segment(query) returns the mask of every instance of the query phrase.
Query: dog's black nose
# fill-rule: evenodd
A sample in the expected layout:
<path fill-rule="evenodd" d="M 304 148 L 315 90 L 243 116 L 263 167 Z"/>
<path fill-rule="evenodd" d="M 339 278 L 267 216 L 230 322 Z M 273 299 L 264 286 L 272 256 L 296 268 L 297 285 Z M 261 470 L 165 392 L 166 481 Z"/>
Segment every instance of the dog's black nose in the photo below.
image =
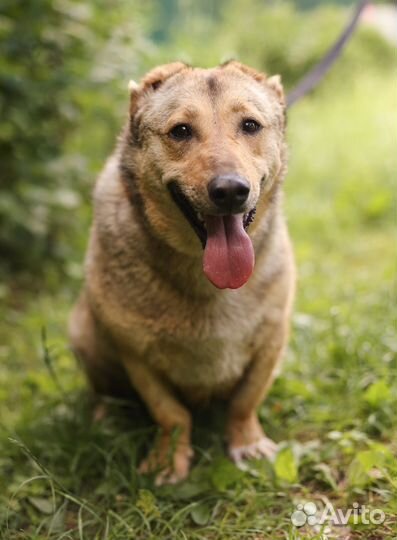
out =
<path fill-rule="evenodd" d="M 221 211 L 229 213 L 238 212 L 246 201 L 248 197 L 250 189 L 249 183 L 242 177 L 235 175 L 219 175 L 210 181 L 208 188 L 209 196 L 211 200 Z"/>

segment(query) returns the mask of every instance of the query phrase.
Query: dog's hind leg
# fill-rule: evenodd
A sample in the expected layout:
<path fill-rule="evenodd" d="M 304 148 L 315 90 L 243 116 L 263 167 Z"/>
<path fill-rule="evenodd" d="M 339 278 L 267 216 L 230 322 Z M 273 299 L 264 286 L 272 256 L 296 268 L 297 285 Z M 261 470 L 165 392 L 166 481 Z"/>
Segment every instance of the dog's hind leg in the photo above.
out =
<path fill-rule="evenodd" d="M 128 377 L 122 365 L 118 360 L 116 352 L 112 346 L 109 338 L 99 323 L 94 317 L 84 292 L 83 291 L 71 314 L 69 322 L 69 337 L 72 349 L 78 359 L 81 363 L 95 396 L 111 396 L 123 398 L 131 397 L 132 388 L 128 381 Z M 105 411 L 103 405 L 100 401 L 94 413 L 94 419 L 99 420 Z"/>

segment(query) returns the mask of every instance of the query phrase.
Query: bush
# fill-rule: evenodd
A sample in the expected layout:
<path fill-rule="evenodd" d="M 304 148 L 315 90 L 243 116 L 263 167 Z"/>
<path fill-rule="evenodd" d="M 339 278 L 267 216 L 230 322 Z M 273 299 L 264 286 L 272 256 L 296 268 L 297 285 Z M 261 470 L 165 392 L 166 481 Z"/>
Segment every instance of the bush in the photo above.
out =
<path fill-rule="evenodd" d="M 70 258 L 72 251 L 71 238 L 77 236 L 82 225 L 81 216 L 76 217 L 77 210 L 87 196 L 91 183 L 95 156 L 109 150 L 110 140 L 115 135 L 109 127 L 116 122 L 117 108 L 112 100 L 102 100 L 97 90 L 101 84 L 104 92 L 114 85 L 114 80 L 119 74 L 118 54 L 122 54 L 128 46 L 130 52 L 122 61 L 128 61 L 132 72 L 136 66 L 134 59 L 142 48 L 136 45 L 141 33 L 138 25 L 144 14 L 132 2 L 116 1 L 99 1 L 88 3 L 81 1 L 57 0 L 10 0 L 2 2 L 0 14 L 0 154 L 1 165 L 0 202 L 0 249 L 3 254 L 2 271 L 39 271 L 45 261 L 50 260 L 61 263 Z M 73 139 L 76 129 L 80 129 L 88 114 L 91 125 L 83 133 L 99 145 L 94 152 L 86 152 L 92 147 L 80 137 Z M 126 10 L 134 7 L 134 19 L 126 24 Z M 106 123 L 107 135 L 99 128 Z M 110 52 L 114 57 L 108 58 Z"/>

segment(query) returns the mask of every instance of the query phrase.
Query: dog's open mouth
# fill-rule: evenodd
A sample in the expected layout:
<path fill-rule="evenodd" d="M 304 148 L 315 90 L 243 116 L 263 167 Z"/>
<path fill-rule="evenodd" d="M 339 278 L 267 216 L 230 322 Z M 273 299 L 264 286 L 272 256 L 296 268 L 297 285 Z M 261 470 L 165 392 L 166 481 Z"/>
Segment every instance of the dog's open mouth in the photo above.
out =
<path fill-rule="evenodd" d="M 254 252 L 251 240 L 246 231 L 255 216 L 255 208 L 245 214 L 215 215 L 202 215 L 196 212 L 186 196 L 184 195 L 177 182 L 172 182 L 167 185 L 172 198 L 196 233 L 204 249 L 203 270 L 208 279 L 217 287 L 221 289 L 227 288 L 236 289 L 244 285 L 252 273 L 254 265 Z"/>

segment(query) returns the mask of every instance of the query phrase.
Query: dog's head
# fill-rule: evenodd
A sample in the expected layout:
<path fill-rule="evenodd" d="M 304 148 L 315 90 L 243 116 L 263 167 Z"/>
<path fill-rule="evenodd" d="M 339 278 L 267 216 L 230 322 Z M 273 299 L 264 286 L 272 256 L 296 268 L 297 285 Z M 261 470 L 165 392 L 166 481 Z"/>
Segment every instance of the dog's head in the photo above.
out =
<path fill-rule="evenodd" d="M 237 288 L 244 284 L 252 272 L 254 263 L 254 253 L 251 240 L 246 230 L 250 225 L 250 235 L 255 231 L 255 212 L 259 220 L 266 211 L 285 169 L 284 145 L 285 111 L 284 95 L 279 76 L 268 78 L 263 74 L 234 61 L 213 69 L 192 68 L 181 63 L 174 63 L 156 68 L 146 75 L 140 84 L 130 83 L 130 120 L 122 151 L 122 171 L 129 171 L 129 181 L 137 183 L 146 216 L 156 234 L 176 249 L 194 256 L 204 249 L 204 273 L 219 288 Z"/>

